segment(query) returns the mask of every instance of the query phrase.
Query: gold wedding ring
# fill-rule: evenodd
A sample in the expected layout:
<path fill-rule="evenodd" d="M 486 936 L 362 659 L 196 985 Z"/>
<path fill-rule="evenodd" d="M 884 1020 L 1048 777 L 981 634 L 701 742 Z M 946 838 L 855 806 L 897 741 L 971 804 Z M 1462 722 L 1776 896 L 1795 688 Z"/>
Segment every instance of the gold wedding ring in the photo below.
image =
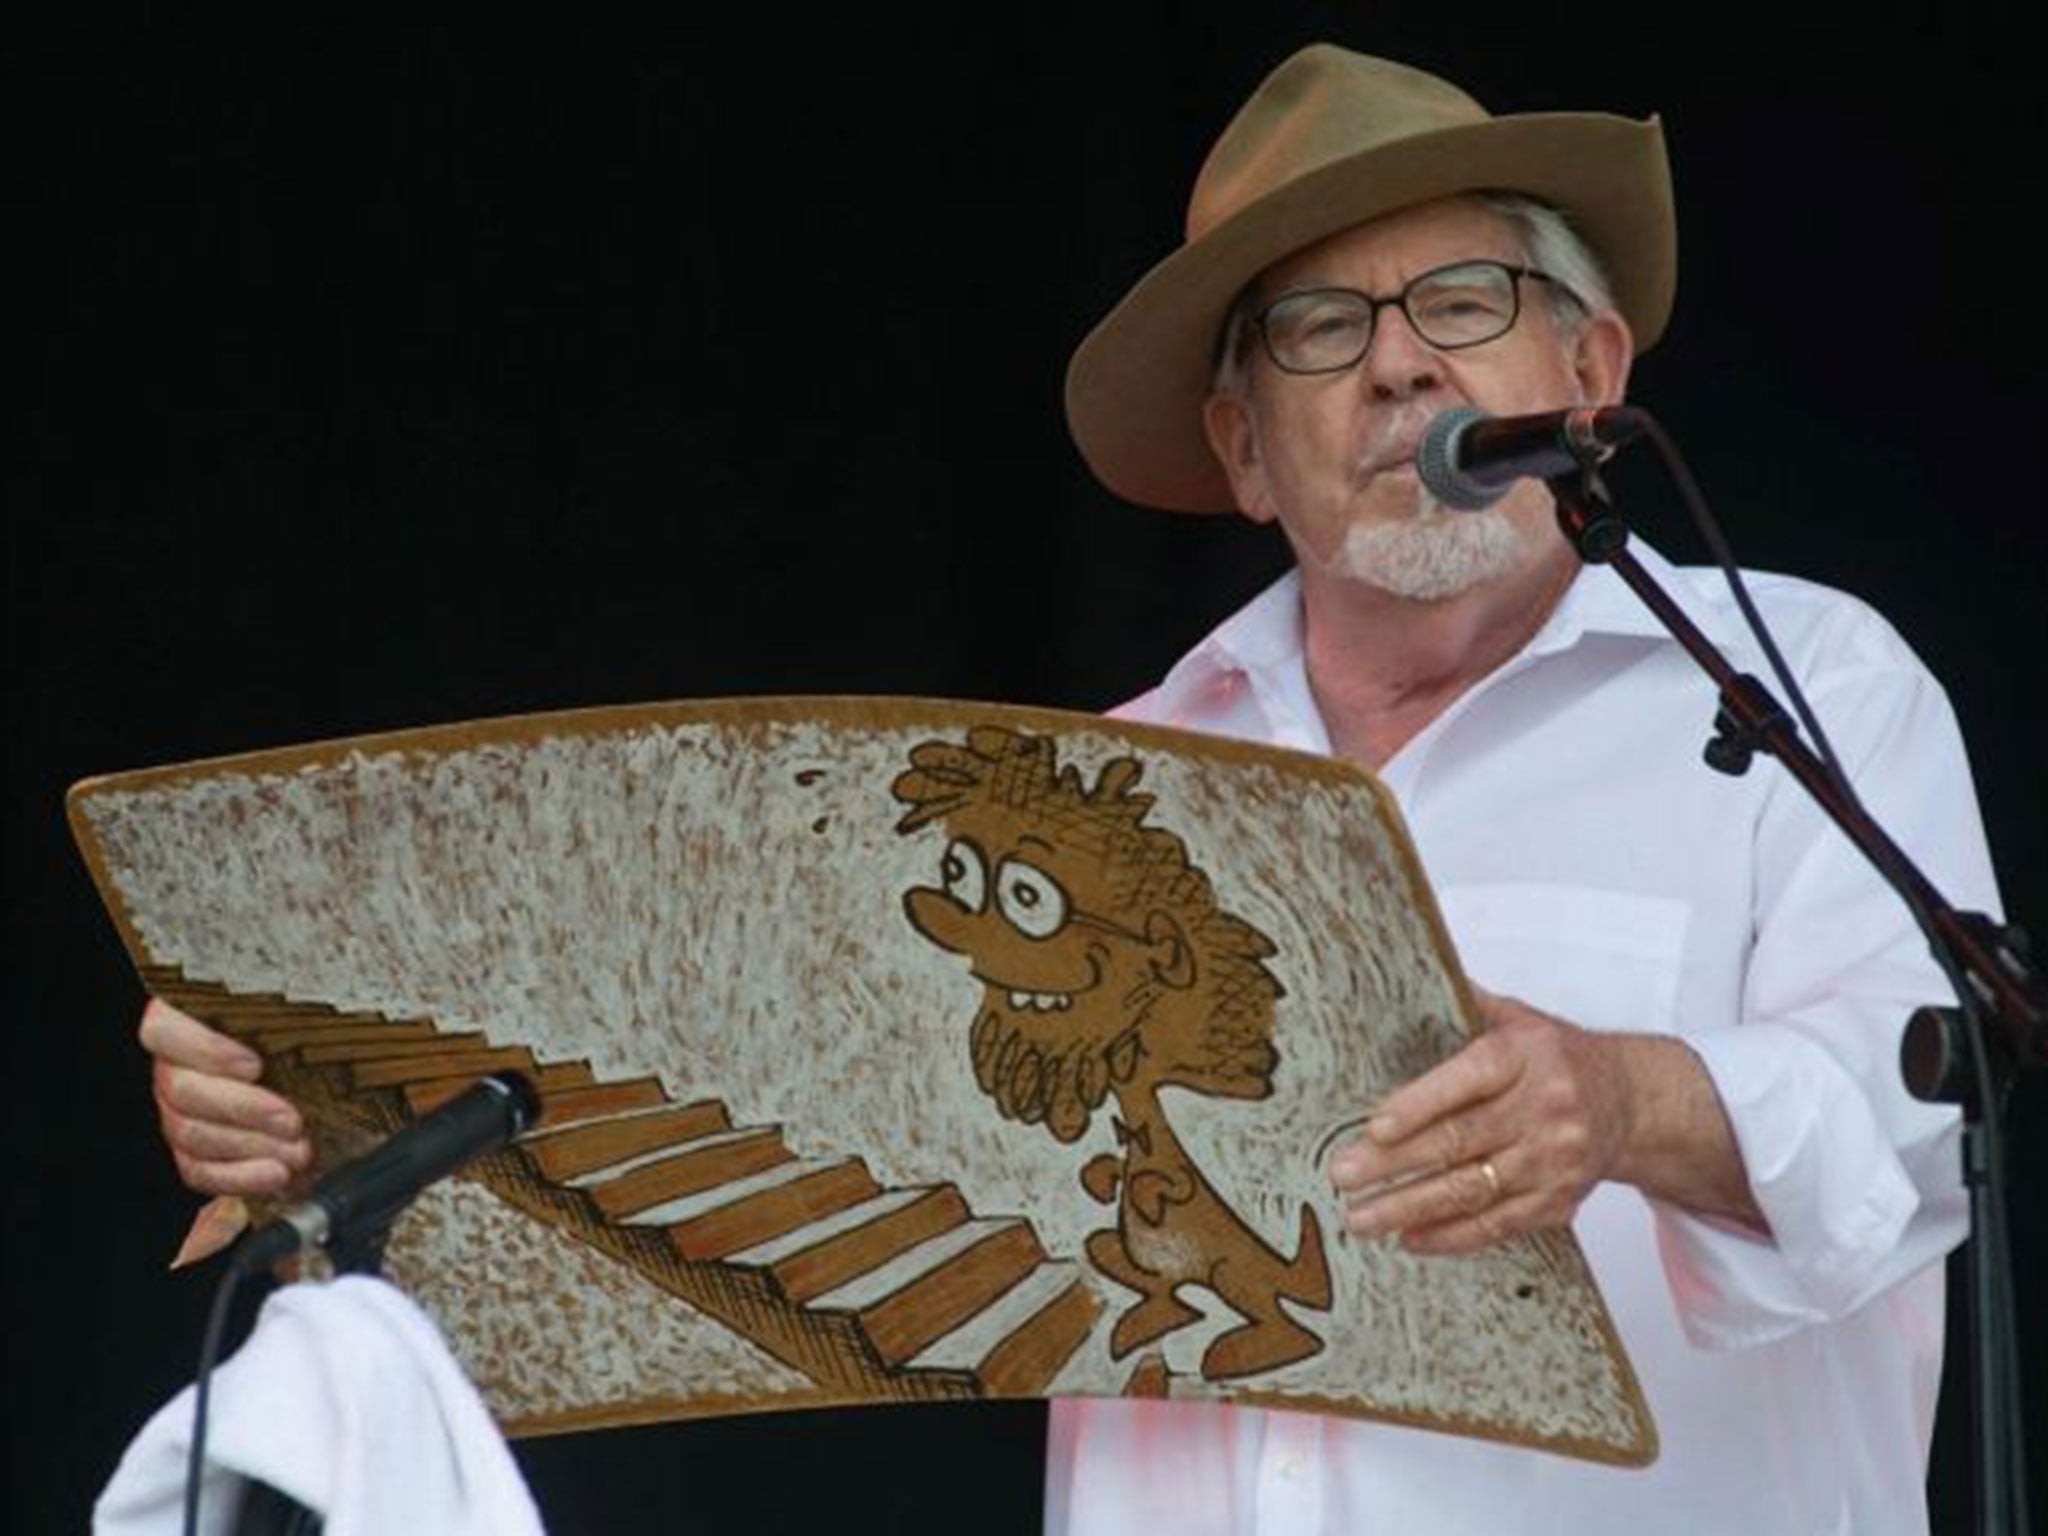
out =
<path fill-rule="evenodd" d="M 1479 1169 L 1488 1186 L 1491 1201 L 1496 1202 L 1500 1199 L 1502 1191 L 1500 1176 L 1491 1158 L 1480 1162 Z"/>

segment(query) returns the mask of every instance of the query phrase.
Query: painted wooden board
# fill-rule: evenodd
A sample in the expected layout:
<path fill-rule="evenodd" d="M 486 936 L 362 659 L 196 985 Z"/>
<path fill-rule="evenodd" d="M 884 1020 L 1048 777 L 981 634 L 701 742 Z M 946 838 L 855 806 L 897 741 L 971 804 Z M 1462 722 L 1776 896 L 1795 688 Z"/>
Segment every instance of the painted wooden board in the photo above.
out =
<path fill-rule="evenodd" d="M 1655 1430 L 1602 1301 L 1568 1233 L 1527 1239 L 1475 1259 L 1433 1260 L 1345 1237 L 1322 1165 L 1372 1102 L 1468 1038 L 1471 999 L 1394 804 L 1370 776 L 1343 763 L 1092 716 L 901 699 L 762 700 L 591 710 L 392 734 L 93 779 L 70 794 L 73 830 L 147 988 L 260 1049 L 268 1077 L 303 1107 L 330 1164 L 504 1065 L 536 1077 L 545 1118 L 524 1140 L 425 1194 L 394 1230 L 389 1271 L 432 1312 L 509 1432 L 528 1433 L 720 1412 L 877 1400 L 1147 1393 L 1362 1415 L 1629 1464 L 1654 1456 Z"/>

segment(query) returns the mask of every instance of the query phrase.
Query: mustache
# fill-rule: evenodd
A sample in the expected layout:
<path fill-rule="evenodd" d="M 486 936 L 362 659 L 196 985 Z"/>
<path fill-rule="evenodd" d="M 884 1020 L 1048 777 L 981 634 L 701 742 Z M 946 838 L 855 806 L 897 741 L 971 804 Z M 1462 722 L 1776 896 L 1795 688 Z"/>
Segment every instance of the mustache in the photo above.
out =
<path fill-rule="evenodd" d="M 1437 413 L 1434 407 L 1414 402 L 1405 402 L 1394 410 L 1377 418 L 1355 455 L 1354 464 L 1358 478 L 1363 481 L 1390 467 L 1412 461 L 1423 434 Z"/>

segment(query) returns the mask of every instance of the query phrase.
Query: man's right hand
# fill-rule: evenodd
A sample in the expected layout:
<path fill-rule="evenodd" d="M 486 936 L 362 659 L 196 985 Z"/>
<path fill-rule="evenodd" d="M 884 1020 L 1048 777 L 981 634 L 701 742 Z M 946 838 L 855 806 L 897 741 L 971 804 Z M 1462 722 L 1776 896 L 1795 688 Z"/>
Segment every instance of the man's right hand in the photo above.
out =
<path fill-rule="evenodd" d="M 257 1084 L 262 1064 L 257 1053 L 160 1001 L 152 998 L 144 1009 L 138 1037 L 153 1058 L 153 1088 L 164 1135 L 182 1180 L 195 1190 L 216 1195 L 258 1195 L 279 1192 L 311 1161 L 312 1149 L 298 1111 L 283 1097 Z"/>

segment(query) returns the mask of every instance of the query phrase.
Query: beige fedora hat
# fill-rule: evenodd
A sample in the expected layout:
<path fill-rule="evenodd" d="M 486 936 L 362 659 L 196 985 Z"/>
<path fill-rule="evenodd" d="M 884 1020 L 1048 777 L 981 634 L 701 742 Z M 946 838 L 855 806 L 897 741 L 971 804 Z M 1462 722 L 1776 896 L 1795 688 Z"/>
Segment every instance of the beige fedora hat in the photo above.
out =
<path fill-rule="evenodd" d="M 1189 207 L 1184 245 L 1150 271 L 1084 340 L 1070 363 L 1066 385 L 1067 420 L 1082 455 L 1103 484 L 1130 500 L 1174 511 L 1228 511 L 1234 507 L 1229 485 L 1206 443 L 1200 409 L 1210 389 L 1219 330 L 1235 296 L 1266 267 L 1335 233 L 1398 209 L 1463 192 L 1490 190 L 1524 193 L 1557 207 L 1600 258 L 1641 352 L 1657 339 L 1669 314 L 1676 277 L 1676 236 L 1670 177 L 1660 124 L 1606 114 L 1546 113 L 1494 117 L 1456 86 L 1409 66 L 1318 43 L 1295 54 L 1270 74 L 1227 127 L 1199 173 Z"/>

